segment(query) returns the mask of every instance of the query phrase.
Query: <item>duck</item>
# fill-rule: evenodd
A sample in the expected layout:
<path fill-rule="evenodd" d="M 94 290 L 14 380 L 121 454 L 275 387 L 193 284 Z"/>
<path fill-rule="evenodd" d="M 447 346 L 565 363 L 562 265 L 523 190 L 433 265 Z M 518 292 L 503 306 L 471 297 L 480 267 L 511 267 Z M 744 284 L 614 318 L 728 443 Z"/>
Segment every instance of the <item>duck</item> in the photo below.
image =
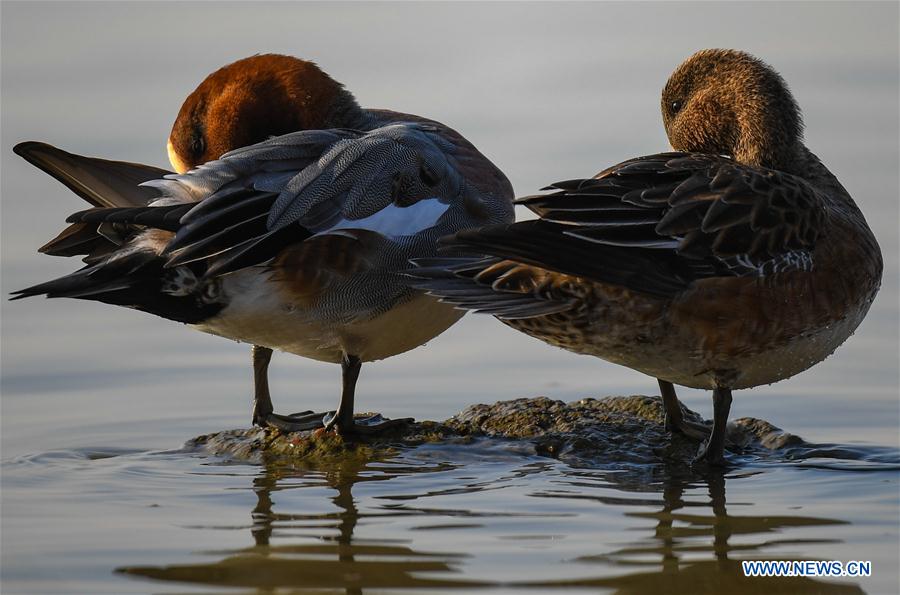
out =
<path fill-rule="evenodd" d="M 411 258 L 434 255 L 439 237 L 469 228 L 514 221 L 512 187 L 505 175 L 457 131 L 433 119 L 389 110 L 361 108 L 354 96 L 313 62 L 286 55 L 264 54 L 240 59 L 210 74 L 183 102 L 166 143 L 173 172 L 146 165 L 77 155 L 38 141 L 16 144 L 15 152 L 68 187 L 92 206 L 68 217 L 69 226 L 38 250 L 48 255 L 82 256 L 85 266 L 68 275 L 14 292 L 12 300 L 40 295 L 92 300 L 131 308 L 185 324 L 203 332 L 250 344 L 254 379 L 253 423 L 289 432 L 323 428 L 348 436 L 380 432 L 409 419 L 354 418 L 355 390 L 362 364 L 397 355 L 426 343 L 458 321 L 464 313 L 411 287 L 402 273 Z M 275 414 L 268 385 L 268 369 L 273 349 L 342 366 L 342 388 L 339 406 L 330 413 Z"/>
<path fill-rule="evenodd" d="M 416 260 L 413 285 L 460 308 L 492 314 L 509 326 L 548 344 L 622 365 L 658 379 L 668 429 L 701 442 L 695 462 L 716 467 L 727 465 L 724 446 L 733 391 L 771 384 L 803 372 L 832 354 L 861 324 L 880 287 L 883 265 L 879 244 L 849 192 L 804 143 L 802 114 L 784 79 L 771 66 L 744 51 L 708 48 L 692 55 L 676 68 L 661 91 L 662 122 L 673 150 L 626 160 L 589 178 L 560 181 L 517 201 L 535 213 L 538 219 L 459 232 L 441 242 L 452 254 Z M 684 415 L 673 385 L 712 390 L 713 424 L 690 422 Z"/>

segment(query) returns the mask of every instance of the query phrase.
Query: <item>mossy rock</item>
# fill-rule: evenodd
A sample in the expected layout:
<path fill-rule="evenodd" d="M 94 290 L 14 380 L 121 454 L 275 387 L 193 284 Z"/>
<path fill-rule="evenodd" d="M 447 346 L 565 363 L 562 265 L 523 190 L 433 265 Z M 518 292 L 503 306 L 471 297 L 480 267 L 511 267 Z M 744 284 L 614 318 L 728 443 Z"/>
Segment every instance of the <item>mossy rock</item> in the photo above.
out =
<path fill-rule="evenodd" d="M 689 465 L 698 450 L 697 443 L 678 435 L 672 435 L 664 428 L 664 412 L 660 398 L 639 395 L 581 400 L 569 403 L 544 397 L 525 398 L 471 406 L 444 422 L 425 421 L 406 424 L 376 437 L 349 440 L 332 433 L 317 431 L 286 433 L 273 429 L 252 428 L 223 431 L 198 437 L 187 443 L 189 448 L 246 461 L 259 462 L 281 459 L 323 462 L 348 459 L 371 460 L 388 457 L 403 449 L 412 449 L 425 443 L 454 445 L 476 442 L 508 447 L 513 442 L 521 453 L 557 458 L 575 465 L 622 467 L 652 464 Z M 766 457 L 778 450 L 804 444 L 801 439 L 759 419 L 743 418 L 730 422 L 728 436 L 730 450 L 751 457 Z M 685 418 L 703 423 L 702 416 L 684 407 Z"/>

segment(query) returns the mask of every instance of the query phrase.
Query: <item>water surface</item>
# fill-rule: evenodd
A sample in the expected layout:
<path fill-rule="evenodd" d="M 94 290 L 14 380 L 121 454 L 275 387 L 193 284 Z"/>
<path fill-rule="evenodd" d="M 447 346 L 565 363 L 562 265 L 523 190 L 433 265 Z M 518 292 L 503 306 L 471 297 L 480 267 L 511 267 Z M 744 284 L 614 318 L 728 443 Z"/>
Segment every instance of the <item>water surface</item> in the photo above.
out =
<path fill-rule="evenodd" d="M 181 448 L 194 435 L 248 424 L 251 385 L 248 348 L 145 315 L 100 304 L 37 300 L 2 304 L 2 586 L 5 593 L 252 592 L 273 588 L 305 592 L 465 592 L 476 586 L 499 592 L 584 590 L 588 592 L 898 592 L 897 456 L 863 464 L 837 460 L 748 462 L 720 477 L 649 468 L 645 469 L 576 468 L 526 452 L 439 446 L 406 450 L 385 461 L 251 465 Z M 761 417 L 813 441 L 896 455 L 900 422 L 898 394 L 898 7 L 893 3 L 699 4 L 311 4 L 2 3 L 2 294 L 69 271 L 78 263 L 34 254 L 37 247 L 57 232 L 65 215 L 83 207 L 68 191 L 12 154 L 13 143 L 41 139 L 78 152 L 165 166 L 165 138 L 183 98 L 210 70 L 256 52 L 277 51 L 312 58 L 355 93 L 362 104 L 428 115 L 458 128 L 502 168 L 522 195 L 555 180 L 586 176 L 622 159 L 667 148 L 658 110 L 658 93 L 673 66 L 700 47 L 735 47 L 751 51 L 780 69 L 804 110 L 807 142 L 858 200 L 881 244 L 886 264 L 884 286 L 863 326 L 833 357 L 794 379 L 736 394 L 732 415 Z M 654 380 L 605 362 L 556 350 L 487 319 L 469 316 L 423 349 L 363 368 L 358 394 L 360 406 L 395 416 L 442 419 L 472 403 L 543 394 L 565 400 L 609 394 L 654 393 Z M 275 405 L 283 410 L 333 408 L 340 383 L 338 367 L 276 354 L 271 372 Z M 875 576 L 862 579 L 742 579 L 739 559 L 872 559 Z M 681 389 L 686 404 L 709 415 L 709 394 Z"/>

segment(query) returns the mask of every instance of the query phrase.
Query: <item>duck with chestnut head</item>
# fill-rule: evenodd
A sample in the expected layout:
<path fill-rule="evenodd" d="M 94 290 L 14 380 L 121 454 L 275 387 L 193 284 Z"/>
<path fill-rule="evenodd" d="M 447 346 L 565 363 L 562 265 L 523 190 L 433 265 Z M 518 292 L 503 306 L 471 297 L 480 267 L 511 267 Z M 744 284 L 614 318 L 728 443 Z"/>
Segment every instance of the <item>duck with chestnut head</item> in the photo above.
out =
<path fill-rule="evenodd" d="M 211 74 L 184 102 L 169 137 L 168 152 L 176 174 L 148 166 L 83 157 L 38 142 L 19 143 L 14 151 L 62 182 L 94 206 L 68 217 L 69 227 L 40 249 L 42 253 L 83 257 L 87 266 L 69 275 L 16 292 L 16 299 L 37 295 L 94 300 L 129 307 L 188 324 L 202 331 L 252 344 L 255 391 L 253 422 L 290 431 L 326 426 L 347 434 L 376 431 L 392 424 L 373 419 L 367 424 L 353 420 L 355 386 L 362 363 L 389 357 L 417 347 L 446 330 L 464 313 L 410 288 L 401 272 L 412 258 L 435 254 L 437 238 L 460 230 L 513 220 L 512 189 L 506 177 L 461 135 L 441 123 L 410 114 L 361 108 L 352 95 L 313 63 L 288 56 L 258 55 L 235 62 Z M 323 414 L 274 414 L 266 373 L 274 349 L 342 365 L 343 388 L 339 407 L 323 421 Z"/>
<path fill-rule="evenodd" d="M 769 66 L 745 52 L 715 49 L 696 52 L 673 72 L 662 93 L 663 123 L 674 151 L 627 160 L 590 178 L 559 182 L 547 188 L 550 192 L 518 200 L 540 219 L 457 233 L 445 245 L 481 256 L 429 258 L 418 261 L 416 286 L 461 307 L 493 314 L 506 324 L 550 344 L 624 365 L 658 379 L 669 427 L 703 442 L 698 459 L 716 465 L 724 463 L 725 431 L 733 391 L 776 382 L 802 372 L 829 356 L 860 325 L 881 284 L 882 260 L 879 247 L 860 210 L 840 183 L 803 143 L 801 112 L 781 76 Z M 685 420 L 673 384 L 713 390 L 713 428 Z"/>

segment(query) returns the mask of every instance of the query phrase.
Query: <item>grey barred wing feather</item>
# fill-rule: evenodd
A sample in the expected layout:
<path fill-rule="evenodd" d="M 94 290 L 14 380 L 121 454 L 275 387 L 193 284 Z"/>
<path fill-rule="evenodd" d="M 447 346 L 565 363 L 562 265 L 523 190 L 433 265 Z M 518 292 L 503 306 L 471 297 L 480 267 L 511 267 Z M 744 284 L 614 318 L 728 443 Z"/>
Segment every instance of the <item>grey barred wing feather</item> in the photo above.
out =
<path fill-rule="evenodd" d="M 458 212 L 450 212 L 455 202 L 478 191 L 468 188 L 457 163 L 457 143 L 442 138 L 442 131 L 436 124 L 396 123 L 366 132 L 340 129 L 291 133 L 234 151 L 184 174 L 169 174 L 155 168 L 78 156 L 32 142 L 18 146 L 19 152 L 69 186 L 96 207 L 69 216 L 70 228 L 47 246 L 55 254 L 84 254 L 88 266 L 70 275 L 20 291 L 17 298 L 43 293 L 55 297 L 85 297 L 135 307 L 187 322 L 207 316 L 216 308 L 196 308 L 196 296 L 176 283 L 174 290 L 166 284 L 173 279 L 190 279 L 189 288 L 201 287 L 204 279 L 259 265 L 271 266 L 271 276 L 281 276 L 294 294 L 311 295 L 335 281 L 365 283 L 361 271 L 382 268 L 401 269 L 405 250 L 424 244 L 428 253 L 439 232 L 458 223 Z M 399 278 L 370 289 L 385 295 L 384 304 L 406 289 Z M 355 306 L 355 314 L 365 314 L 364 309 Z"/>
<path fill-rule="evenodd" d="M 366 219 L 391 206 L 406 208 L 424 199 L 435 198 L 445 204 L 462 192 L 464 181 L 452 162 L 452 155 L 455 147 L 443 139 L 432 126 L 400 123 L 383 127 L 353 139 L 345 139 L 334 144 L 320 158 L 289 181 L 282 191 L 269 214 L 267 225 L 272 229 L 298 221 L 306 227 L 316 226 L 319 231 L 339 223 L 341 219 L 355 221 Z"/>
<path fill-rule="evenodd" d="M 158 207 L 201 201 L 182 217 L 174 240 L 166 247 L 167 267 L 202 260 L 208 261 L 207 275 L 222 274 L 269 260 L 286 246 L 320 234 L 360 231 L 375 232 L 392 239 L 412 235 L 435 225 L 466 186 L 454 163 L 452 144 L 442 139 L 436 128 L 421 124 L 399 123 L 365 133 L 348 130 L 306 131 L 286 135 L 232 152 L 189 173 L 151 182 L 166 197 L 153 203 Z"/>

